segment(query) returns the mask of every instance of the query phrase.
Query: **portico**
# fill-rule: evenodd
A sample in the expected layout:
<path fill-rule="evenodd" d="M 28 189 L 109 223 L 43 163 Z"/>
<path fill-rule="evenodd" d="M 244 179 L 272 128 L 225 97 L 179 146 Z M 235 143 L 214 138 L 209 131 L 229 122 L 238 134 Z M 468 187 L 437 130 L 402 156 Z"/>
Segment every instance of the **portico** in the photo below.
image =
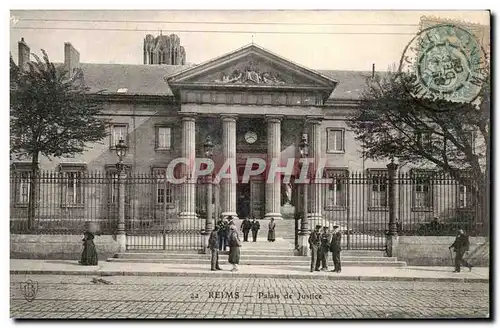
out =
<path fill-rule="evenodd" d="M 321 124 L 323 113 L 322 104 L 330 95 L 337 84 L 334 80 L 275 55 L 253 44 L 166 78 L 168 83 L 180 105 L 179 113 L 182 117 L 182 155 L 186 158 L 194 159 L 200 153 L 198 145 L 209 135 L 221 147 L 213 153 L 215 158 L 219 157 L 220 162 L 229 164 L 231 168 L 228 172 L 238 175 L 239 167 L 245 164 L 246 157 L 254 157 L 263 158 L 269 166 L 274 161 L 278 166 L 284 157 L 298 158 L 298 144 L 303 133 L 309 134 L 311 142 L 311 155 L 317 162 L 322 157 L 321 148 L 322 139 Z M 220 181 L 220 197 L 221 215 L 237 217 L 246 211 L 249 216 L 264 213 L 265 218 L 281 219 L 282 185 L 278 173 L 267 183 L 260 177 L 251 178 L 249 188 L 237 188 L 239 178 L 225 178 Z M 189 183 L 183 190 L 181 218 L 195 216 L 194 183 Z M 313 187 L 311 194 L 311 217 L 321 216 L 321 193 Z M 242 190 L 251 191 L 245 196 L 250 198 L 249 209 L 240 211 L 237 200 L 242 194 Z M 283 129 L 284 124 L 294 125 L 294 128 Z"/>

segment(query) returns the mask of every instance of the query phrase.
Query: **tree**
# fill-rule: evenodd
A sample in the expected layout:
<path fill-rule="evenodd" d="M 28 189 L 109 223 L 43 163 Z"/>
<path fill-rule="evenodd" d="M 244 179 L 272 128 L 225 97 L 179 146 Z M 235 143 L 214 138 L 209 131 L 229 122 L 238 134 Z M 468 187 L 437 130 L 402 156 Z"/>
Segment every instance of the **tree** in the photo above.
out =
<path fill-rule="evenodd" d="M 84 85 L 82 70 L 77 70 L 71 75 L 65 71 L 63 65 L 56 66 L 50 61 L 46 52 L 42 50 L 43 55 L 42 59 L 32 53 L 35 61 L 29 62 L 25 70 L 18 67 L 10 56 L 10 149 L 11 157 L 31 159 L 30 189 L 28 204 L 28 228 L 32 229 L 36 205 L 36 180 L 39 170 L 38 162 L 41 155 L 50 159 L 69 155 L 80 154 L 88 148 L 87 144 L 100 141 L 107 136 L 107 121 L 99 116 L 101 109 L 99 105 L 90 99 L 89 88 Z"/>
<path fill-rule="evenodd" d="M 480 208 L 482 219 L 488 205 L 489 195 L 490 133 L 490 88 L 489 77 L 484 83 L 480 96 L 472 103 L 456 103 L 443 100 L 417 99 L 412 96 L 407 87 L 415 78 L 411 76 L 389 72 L 382 77 L 379 75 L 368 81 L 362 95 L 359 107 L 354 113 L 348 124 L 355 132 L 356 138 L 363 146 L 363 156 L 375 160 L 387 160 L 397 158 L 400 163 L 431 163 L 464 185 L 470 185 Z M 471 178 L 477 184 L 471 185 Z"/>

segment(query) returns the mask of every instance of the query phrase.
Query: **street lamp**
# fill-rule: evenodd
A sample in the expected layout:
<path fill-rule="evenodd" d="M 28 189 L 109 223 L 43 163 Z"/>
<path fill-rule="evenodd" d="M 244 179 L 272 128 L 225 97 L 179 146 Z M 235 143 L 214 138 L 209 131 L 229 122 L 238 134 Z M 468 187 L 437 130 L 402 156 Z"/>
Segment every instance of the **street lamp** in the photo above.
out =
<path fill-rule="evenodd" d="M 125 144 L 123 139 L 121 137 L 119 141 L 115 147 L 118 158 L 118 162 L 116 164 L 117 171 L 118 197 L 118 223 L 117 230 L 120 252 L 124 252 L 126 249 L 125 224 L 125 191 L 124 184 L 120 181 L 126 178 L 126 176 L 122 177 L 124 169 L 123 159 L 125 156 L 128 148 Z"/>
<path fill-rule="evenodd" d="M 207 176 L 207 207 L 206 214 L 207 216 L 205 224 L 205 231 L 207 235 L 213 230 L 214 224 L 212 220 L 212 200 L 213 194 L 212 175 L 211 171 Z M 204 147 L 205 157 L 211 160 L 213 156 L 214 145 L 212 141 L 210 136 L 207 136 L 204 144 L 203 145 Z"/>
<path fill-rule="evenodd" d="M 123 159 L 126 155 L 127 150 L 128 148 L 125 144 L 123 139 L 121 137 L 117 145 L 115 146 L 116 152 L 117 155 L 119 160 L 117 164 L 116 163 L 116 167 L 119 173 L 122 172 L 122 171 L 124 167 L 123 163 Z"/>
<path fill-rule="evenodd" d="M 307 250 L 308 248 L 306 242 L 306 237 L 309 231 L 308 224 L 308 207 L 307 209 L 308 191 L 307 185 L 304 181 L 303 188 L 303 204 L 302 208 L 303 212 L 301 223 L 300 232 L 301 237 L 302 235 L 302 249 L 303 255 L 307 255 Z M 303 133 L 299 146 L 300 157 L 303 159 L 308 158 L 309 152 L 308 135 Z M 307 181 L 308 175 L 306 171 L 306 179 Z M 305 165 L 304 161 L 301 166 Z"/>

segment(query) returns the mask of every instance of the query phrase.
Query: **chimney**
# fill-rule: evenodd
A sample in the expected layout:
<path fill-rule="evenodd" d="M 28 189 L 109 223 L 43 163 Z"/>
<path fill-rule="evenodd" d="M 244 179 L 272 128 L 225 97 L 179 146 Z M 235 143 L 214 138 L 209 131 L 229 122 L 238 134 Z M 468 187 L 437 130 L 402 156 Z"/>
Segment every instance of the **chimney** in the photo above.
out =
<path fill-rule="evenodd" d="M 372 66 L 372 80 L 375 76 L 375 63 L 373 63 Z"/>
<path fill-rule="evenodd" d="M 23 71 L 26 70 L 27 63 L 29 62 L 30 58 L 30 50 L 29 46 L 25 43 L 24 38 L 20 38 L 22 39 L 18 42 L 18 64 L 19 68 Z"/>
<path fill-rule="evenodd" d="M 74 69 L 79 68 L 80 66 L 79 58 L 80 56 L 79 52 L 68 42 L 64 42 L 64 66 L 70 77 L 74 74 Z"/>

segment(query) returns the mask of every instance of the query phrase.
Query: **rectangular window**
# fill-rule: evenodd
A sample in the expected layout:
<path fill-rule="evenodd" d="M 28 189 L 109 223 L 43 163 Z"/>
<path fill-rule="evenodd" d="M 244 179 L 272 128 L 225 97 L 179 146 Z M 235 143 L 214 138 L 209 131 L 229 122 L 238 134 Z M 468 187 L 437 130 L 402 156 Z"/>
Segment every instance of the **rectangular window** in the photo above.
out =
<path fill-rule="evenodd" d="M 460 185 L 459 188 L 458 202 L 459 208 L 468 208 L 472 207 L 472 195 L 471 188 L 467 186 L 463 185 Z"/>
<path fill-rule="evenodd" d="M 348 178 L 348 172 L 344 170 L 329 169 L 325 169 L 324 177 L 331 180 L 331 184 L 325 185 L 325 210 L 329 210 L 337 208 L 342 208 L 346 207 L 347 190 Z"/>
<path fill-rule="evenodd" d="M 79 171 L 64 171 L 63 174 L 63 202 L 64 205 L 79 205 L 83 204 L 83 195 L 82 176 L 83 172 Z"/>
<path fill-rule="evenodd" d="M 474 154 L 475 152 L 475 133 L 473 131 L 470 131 L 466 132 L 466 144 L 470 147 L 472 148 Z"/>
<path fill-rule="evenodd" d="M 125 124 L 114 124 L 116 125 L 112 125 L 110 137 L 110 148 L 115 148 L 121 138 L 124 140 L 125 144 L 128 144 L 127 135 L 128 137 L 128 126 Z"/>
<path fill-rule="evenodd" d="M 118 173 L 114 173 L 116 172 L 112 173 L 111 172 L 110 180 L 111 178 L 110 189 L 110 201 L 113 205 L 114 204 L 118 202 Z"/>
<path fill-rule="evenodd" d="M 158 168 L 153 170 L 154 177 L 155 181 L 155 203 L 158 205 L 169 204 L 173 204 L 173 193 L 172 186 L 166 178 L 166 169 L 160 169 Z"/>
<path fill-rule="evenodd" d="M 381 208 L 384 209 L 388 206 L 388 174 L 387 170 L 369 170 L 369 181 L 371 185 L 370 188 L 370 208 L 373 209 Z"/>
<path fill-rule="evenodd" d="M 327 128 L 327 153 L 335 153 L 344 152 L 345 149 L 344 144 L 344 129 Z"/>
<path fill-rule="evenodd" d="M 417 131 L 416 134 L 417 140 L 417 144 L 423 149 L 428 150 L 426 151 L 432 150 L 433 146 L 433 136 L 432 132 L 426 131 Z"/>
<path fill-rule="evenodd" d="M 161 127 L 156 127 L 156 149 L 159 150 L 167 150 L 171 149 L 171 128 L 169 127 L 163 127 L 159 126 Z"/>
<path fill-rule="evenodd" d="M 433 205 L 432 184 L 432 179 L 431 172 L 421 171 L 412 172 L 413 192 L 413 206 L 412 206 L 415 211 L 422 210 L 426 211 L 431 209 Z"/>
<path fill-rule="evenodd" d="M 16 203 L 19 205 L 27 205 L 29 201 L 30 193 L 30 180 L 31 174 L 30 172 L 20 171 L 15 175 L 16 177 L 16 182 L 17 186 L 16 191 L 17 192 L 16 197 Z"/>
<path fill-rule="evenodd" d="M 125 185 L 125 203 L 128 204 L 130 203 L 129 199 L 132 191 L 133 183 L 129 182 L 132 180 L 123 180 L 119 181 L 118 176 L 118 172 L 115 165 L 111 164 L 105 166 L 106 172 L 106 181 L 108 188 L 108 204 L 117 204 L 119 195 L 119 182 Z M 130 179 L 131 165 L 125 164 L 124 169 L 128 179 Z"/>

